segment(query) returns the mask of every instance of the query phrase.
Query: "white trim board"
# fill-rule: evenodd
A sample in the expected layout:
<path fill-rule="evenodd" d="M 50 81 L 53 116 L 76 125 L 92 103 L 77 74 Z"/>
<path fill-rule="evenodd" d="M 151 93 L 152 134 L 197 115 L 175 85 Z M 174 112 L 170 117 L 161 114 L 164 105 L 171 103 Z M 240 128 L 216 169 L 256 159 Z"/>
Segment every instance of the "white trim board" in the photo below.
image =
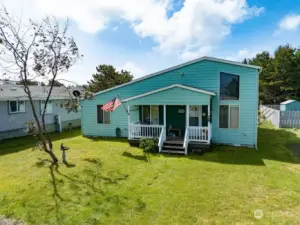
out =
<path fill-rule="evenodd" d="M 206 60 L 211 61 L 217 62 L 234 65 L 251 68 L 261 71 L 262 68 L 258 66 L 250 65 L 232 61 L 223 59 L 219 59 L 217 58 L 204 56 L 204 57 L 199 58 L 194 60 L 183 63 L 176 66 L 171 67 L 145 76 L 131 81 L 131 82 L 126 83 L 101 91 L 94 94 L 97 95 L 98 95 L 115 89 L 132 84 L 161 74 L 167 72 L 186 66 L 192 64 Z"/>
<path fill-rule="evenodd" d="M 196 88 L 183 85 L 179 84 L 176 84 L 172 85 L 158 89 L 135 96 L 128 98 L 122 101 L 125 102 L 126 102 L 143 97 L 160 92 L 166 90 L 173 88 L 177 88 L 176 87 L 192 91 L 208 95 L 212 96 L 216 96 L 216 93 Z"/>

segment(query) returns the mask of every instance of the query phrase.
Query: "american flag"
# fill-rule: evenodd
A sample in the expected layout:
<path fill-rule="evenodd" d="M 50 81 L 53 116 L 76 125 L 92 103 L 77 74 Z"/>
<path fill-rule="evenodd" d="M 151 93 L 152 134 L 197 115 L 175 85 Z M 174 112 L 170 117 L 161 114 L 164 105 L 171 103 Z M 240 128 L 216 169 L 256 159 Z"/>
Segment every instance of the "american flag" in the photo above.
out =
<path fill-rule="evenodd" d="M 115 98 L 111 100 L 104 105 L 103 105 L 101 109 L 104 111 L 109 112 L 113 112 L 118 106 L 122 104 L 122 103 L 116 96 Z"/>

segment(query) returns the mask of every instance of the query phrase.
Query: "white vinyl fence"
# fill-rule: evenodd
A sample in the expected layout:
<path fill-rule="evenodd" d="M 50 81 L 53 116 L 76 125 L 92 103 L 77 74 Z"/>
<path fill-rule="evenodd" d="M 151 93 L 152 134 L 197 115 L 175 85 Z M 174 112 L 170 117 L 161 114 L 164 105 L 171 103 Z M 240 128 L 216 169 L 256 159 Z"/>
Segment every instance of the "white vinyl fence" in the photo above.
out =
<path fill-rule="evenodd" d="M 278 108 L 276 107 L 269 108 L 267 104 L 267 106 L 263 105 L 261 105 L 260 108 L 261 113 L 264 120 L 269 121 L 277 128 L 300 128 L 300 111 L 281 111 L 273 108 Z"/>
<path fill-rule="evenodd" d="M 269 121 L 277 128 L 281 127 L 280 126 L 280 110 L 279 110 L 262 105 L 261 104 L 260 109 L 262 116 L 263 120 Z"/>

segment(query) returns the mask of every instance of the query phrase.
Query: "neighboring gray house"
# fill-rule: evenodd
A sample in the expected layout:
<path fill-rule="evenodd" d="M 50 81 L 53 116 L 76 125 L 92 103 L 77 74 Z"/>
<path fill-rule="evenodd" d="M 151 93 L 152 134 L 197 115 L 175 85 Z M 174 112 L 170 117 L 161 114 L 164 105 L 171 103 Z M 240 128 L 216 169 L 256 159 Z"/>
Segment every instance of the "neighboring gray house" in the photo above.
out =
<path fill-rule="evenodd" d="M 25 93 L 21 87 L 14 84 L 0 84 L 0 140 L 3 139 L 27 135 L 26 134 L 26 122 L 34 120 L 30 103 Z M 69 112 L 64 108 L 62 108 L 62 103 L 70 99 L 70 94 L 73 90 L 68 90 L 64 87 L 54 87 L 51 96 L 50 100 L 47 105 L 45 118 L 47 126 L 48 132 L 58 131 L 71 127 L 81 127 L 81 117 L 80 112 Z M 43 86 L 31 86 L 30 88 L 34 101 L 35 107 L 40 119 L 41 119 L 42 112 L 47 94 L 49 90 L 49 87 Z"/>

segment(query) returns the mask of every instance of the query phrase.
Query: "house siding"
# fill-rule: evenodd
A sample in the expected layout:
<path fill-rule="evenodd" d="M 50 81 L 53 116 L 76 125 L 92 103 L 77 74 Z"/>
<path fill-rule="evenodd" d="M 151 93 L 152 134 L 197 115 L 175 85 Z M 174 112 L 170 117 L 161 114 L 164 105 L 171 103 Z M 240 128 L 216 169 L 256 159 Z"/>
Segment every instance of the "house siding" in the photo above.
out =
<path fill-rule="evenodd" d="M 83 135 L 100 136 L 115 136 L 115 131 L 116 127 L 120 127 L 122 131 L 122 136 L 127 136 L 127 128 L 128 122 L 127 115 L 122 106 L 115 111 L 111 113 L 111 124 L 97 124 L 97 116 L 96 105 L 100 104 L 104 104 L 118 95 L 121 99 L 125 99 L 174 84 L 181 84 L 217 93 L 217 96 L 212 96 L 212 141 L 215 143 L 237 145 L 245 145 L 256 146 L 257 127 L 258 91 L 258 70 L 254 68 L 250 68 L 241 66 L 206 60 L 202 61 L 169 71 L 116 89 L 97 95 L 94 100 L 85 100 L 81 102 L 82 108 L 82 129 Z M 232 73 L 240 76 L 240 99 L 232 101 L 224 100 L 219 100 L 220 72 Z M 238 129 L 223 129 L 219 128 L 219 104 L 232 104 L 240 106 L 240 121 Z M 190 97 L 186 97 L 181 100 L 181 105 L 190 104 Z M 177 92 L 173 99 L 177 99 L 181 97 Z M 157 104 L 162 101 L 159 97 Z M 200 99 L 198 105 L 201 105 Z M 169 99 L 168 102 L 174 101 Z M 152 104 L 156 104 L 151 100 Z"/>
<path fill-rule="evenodd" d="M 9 114 L 8 101 L 0 101 L 0 125 L 1 123 L 0 130 L 0 140 L 3 139 L 21 136 L 26 136 L 25 129 L 26 125 L 25 123 L 34 119 L 31 106 L 29 101 L 25 101 L 25 113 L 17 113 Z M 80 112 L 78 113 L 72 112 L 68 113 L 65 109 L 60 107 L 61 100 L 53 100 L 53 113 L 45 115 L 45 122 L 47 126 L 47 130 L 51 132 L 55 131 L 55 114 L 60 116 L 63 129 L 69 128 L 69 123 L 72 123 L 72 127 L 81 127 L 81 120 L 80 122 L 81 117 Z M 33 102 L 35 107 L 38 114 L 40 120 L 41 118 L 40 101 L 37 100 Z"/>

